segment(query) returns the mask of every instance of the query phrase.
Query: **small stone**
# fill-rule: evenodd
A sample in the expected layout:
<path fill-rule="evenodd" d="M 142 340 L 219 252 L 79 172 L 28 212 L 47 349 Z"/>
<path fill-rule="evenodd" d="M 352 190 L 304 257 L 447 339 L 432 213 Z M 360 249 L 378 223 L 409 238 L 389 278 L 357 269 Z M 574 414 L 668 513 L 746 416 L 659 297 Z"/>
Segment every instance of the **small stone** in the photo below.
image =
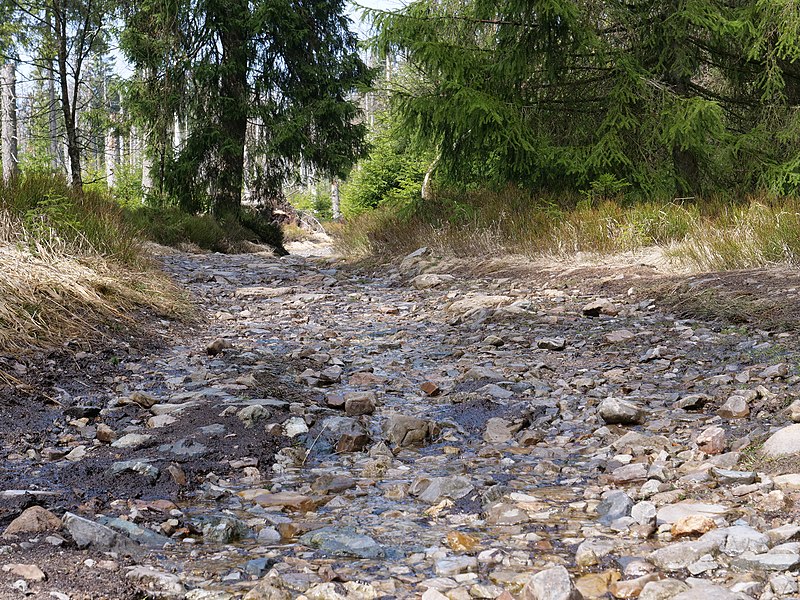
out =
<path fill-rule="evenodd" d="M 39 533 L 43 532 L 60 530 L 62 525 L 61 519 L 51 512 L 39 506 L 33 506 L 27 509 L 10 523 L 3 534 L 4 537 L 21 534 Z"/>
<path fill-rule="evenodd" d="M 690 590 L 689 586 L 681 580 L 667 578 L 657 581 L 650 582 L 646 584 L 639 595 L 639 600 L 668 600 L 681 593 Z"/>
<path fill-rule="evenodd" d="M 461 573 L 477 571 L 478 563 L 476 557 L 466 556 L 458 556 L 456 557 L 449 557 L 441 559 L 435 562 L 434 567 L 434 572 L 441 577 L 450 577 Z"/>
<path fill-rule="evenodd" d="M 609 424 L 635 425 L 643 423 L 644 417 L 644 412 L 639 406 L 627 401 L 612 397 L 608 397 L 601 402 L 598 408 L 598 413 L 603 420 Z"/>
<path fill-rule="evenodd" d="M 583 315 L 590 317 L 596 317 L 601 315 L 614 316 L 619 315 L 619 308 L 607 299 L 598 299 L 583 306 L 582 311 Z"/>
<path fill-rule="evenodd" d="M 305 534 L 298 539 L 301 543 L 318 549 L 327 555 L 360 558 L 381 558 L 385 556 L 385 551 L 374 539 L 366 535 L 359 534 L 348 528 L 325 527 Z"/>
<path fill-rule="evenodd" d="M 309 429 L 303 417 L 296 416 L 298 417 L 292 417 L 286 420 L 283 424 L 283 431 L 285 436 L 289 438 L 293 438 L 303 434 L 308 433 Z"/>
<path fill-rule="evenodd" d="M 547 337 L 543 338 L 537 338 L 536 341 L 537 347 L 540 349 L 556 351 L 564 350 L 566 347 L 566 339 L 563 337 Z"/>
<path fill-rule="evenodd" d="M 765 379 L 769 379 L 786 378 L 789 373 L 788 365 L 785 363 L 780 363 L 775 365 L 770 366 L 763 370 L 759 375 L 760 378 Z"/>
<path fill-rule="evenodd" d="M 743 418 L 749 415 L 750 411 L 747 400 L 745 397 L 738 395 L 731 395 L 716 413 L 721 417 L 729 419 L 734 419 Z"/>
<path fill-rule="evenodd" d="M 702 515 L 688 515 L 673 523 L 671 530 L 672 535 L 677 537 L 681 536 L 703 534 L 715 528 L 717 524 L 710 517 Z"/>
<path fill-rule="evenodd" d="M 255 404 L 243 408 L 237 412 L 236 417 L 244 424 L 246 428 L 252 428 L 257 422 L 268 419 L 271 415 L 270 411 L 262 405 Z"/>
<path fill-rule="evenodd" d="M 783 428 L 772 435 L 765 443 L 762 449 L 762 451 L 766 457 L 776 457 L 791 454 L 795 454 L 800 453 L 800 424 L 795 424 Z"/>
<path fill-rule="evenodd" d="M 345 413 L 349 416 L 371 415 L 375 412 L 376 402 L 376 397 L 374 392 L 352 392 L 345 395 Z"/>
<path fill-rule="evenodd" d="M 215 356 L 221 353 L 226 349 L 232 348 L 231 342 L 222 338 L 218 338 L 206 346 L 206 353 L 210 356 Z"/>
<path fill-rule="evenodd" d="M 384 434 L 389 442 L 397 446 L 417 446 L 422 445 L 430 438 L 432 429 L 431 422 L 426 420 L 414 417 L 396 414 L 392 414 L 383 425 Z"/>
<path fill-rule="evenodd" d="M 446 477 L 438 477 L 432 478 L 424 489 L 419 495 L 420 500 L 429 504 L 434 505 L 446 498 L 456 500 L 465 497 L 475 489 L 469 478 L 464 476 L 450 476 Z"/>
<path fill-rule="evenodd" d="M 599 521 L 604 525 L 608 525 L 619 519 L 630 515 L 633 506 L 633 502 L 629 496 L 624 492 L 620 490 L 612 490 L 607 493 L 601 502 L 597 505 L 596 510 L 600 517 Z"/>
<path fill-rule="evenodd" d="M 580 592 L 576 589 L 568 572 L 563 566 L 556 566 L 539 572 L 529 578 L 522 590 L 520 596 L 520 600 L 583 600 Z"/>
<path fill-rule="evenodd" d="M 613 344 L 622 343 L 630 340 L 635 338 L 635 334 L 629 330 L 625 329 L 617 330 L 611 332 L 605 336 L 606 342 Z"/>
<path fill-rule="evenodd" d="M 46 580 L 46 575 L 36 564 L 9 563 L 2 566 L 2 571 L 16 577 L 22 577 L 24 580 L 29 581 L 38 582 Z"/>
<path fill-rule="evenodd" d="M 706 454 L 713 455 L 721 454 L 725 449 L 727 445 L 727 438 L 725 430 L 717 426 L 713 426 L 707 428 L 700 433 L 696 441 L 699 449 Z"/>
<path fill-rule="evenodd" d="M 457 552 L 472 552 L 478 549 L 480 545 L 480 541 L 479 538 L 457 531 L 449 531 L 445 539 L 446 543 L 451 549 Z"/>
<path fill-rule="evenodd" d="M 141 434 L 131 433 L 123 436 L 112 443 L 111 446 L 115 448 L 126 449 L 135 449 L 143 447 L 152 440 L 153 436 L 148 434 Z"/>
<path fill-rule="evenodd" d="M 117 437 L 117 436 L 113 429 L 106 424 L 100 423 L 97 427 L 96 436 L 95 436 L 97 440 L 103 443 L 110 443 L 114 441 Z"/>
<path fill-rule="evenodd" d="M 129 401 L 138 405 L 145 409 L 149 409 L 154 405 L 158 403 L 158 399 L 147 393 L 139 391 L 135 391 L 129 396 Z"/>
<path fill-rule="evenodd" d="M 711 397 L 705 394 L 691 394 L 683 397 L 674 404 L 674 407 L 678 409 L 683 409 L 689 411 L 702 409 L 711 399 Z"/>
<path fill-rule="evenodd" d="M 496 335 L 489 335 L 481 342 L 485 345 L 499 347 L 504 345 L 504 340 L 500 337 Z"/>
<path fill-rule="evenodd" d="M 440 394 L 441 390 L 439 386 L 436 383 L 429 381 L 423 383 L 420 387 L 421 391 L 428 397 L 434 397 Z"/>
<path fill-rule="evenodd" d="M 635 579 L 620 581 L 613 583 L 609 586 L 609 590 L 613 597 L 620 599 L 629 599 L 639 597 L 644 587 L 648 584 L 659 579 L 659 575 L 654 573 L 647 574 Z"/>

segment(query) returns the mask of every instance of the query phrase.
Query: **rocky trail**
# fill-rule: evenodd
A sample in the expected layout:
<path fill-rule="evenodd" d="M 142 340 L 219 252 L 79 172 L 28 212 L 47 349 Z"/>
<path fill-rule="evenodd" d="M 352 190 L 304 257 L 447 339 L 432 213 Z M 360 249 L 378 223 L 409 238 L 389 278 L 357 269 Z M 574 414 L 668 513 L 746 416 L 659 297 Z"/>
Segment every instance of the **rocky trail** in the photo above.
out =
<path fill-rule="evenodd" d="M 590 282 L 565 284 L 547 276 L 537 278 L 448 275 L 430 254 L 420 251 L 373 274 L 354 270 L 328 257 L 164 254 L 164 268 L 191 291 L 201 313 L 193 326 L 158 323 L 165 343 L 140 347 L 129 343 L 79 350 L 66 362 L 56 354 L 3 360 L 0 367 L 12 379 L 0 396 L 3 467 L 0 479 L 0 597 L 67 600 L 148 598 L 364 600 L 378 598 L 571 600 L 581 598 L 769 599 L 797 597 L 800 566 L 800 460 L 800 403 L 796 402 L 800 353 L 793 335 L 675 318 L 637 290 L 636 278 L 620 273 L 606 295 Z"/>

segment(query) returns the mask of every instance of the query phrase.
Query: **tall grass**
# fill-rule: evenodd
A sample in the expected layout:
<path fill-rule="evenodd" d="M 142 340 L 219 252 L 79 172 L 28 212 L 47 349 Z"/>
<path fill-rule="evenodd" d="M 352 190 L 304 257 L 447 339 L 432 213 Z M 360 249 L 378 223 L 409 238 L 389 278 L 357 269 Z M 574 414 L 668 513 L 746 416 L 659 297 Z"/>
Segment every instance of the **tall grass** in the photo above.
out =
<path fill-rule="evenodd" d="M 0 351 L 24 351 L 32 347 L 60 344 L 70 339 L 97 339 L 109 328 L 135 329 L 140 325 L 136 316 L 138 308 L 147 308 L 162 315 L 175 316 L 186 311 L 186 304 L 166 277 L 159 273 L 143 253 L 135 230 L 124 222 L 120 210 L 99 193 L 79 194 L 58 178 L 33 177 L 0 186 L 0 345 Z"/>
<path fill-rule="evenodd" d="M 445 196 L 401 208 L 383 206 L 331 229 L 340 252 L 351 257 L 377 256 L 385 258 L 404 254 L 422 246 L 428 246 L 440 253 L 460 257 L 488 256 L 511 253 L 535 257 L 544 255 L 561 257 L 584 253 L 613 254 L 659 246 L 673 259 L 696 269 L 732 269 L 777 264 L 798 264 L 800 260 L 800 202 L 792 199 L 770 200 L 758 196 L 738 203 L 724 197 L 692 202 L 660 201 L 630 203 L 612 199 L 593 200 L 575 196 L 535 196 L 513 188 L 499 192 L 476 192 L 455 196 Z"/>

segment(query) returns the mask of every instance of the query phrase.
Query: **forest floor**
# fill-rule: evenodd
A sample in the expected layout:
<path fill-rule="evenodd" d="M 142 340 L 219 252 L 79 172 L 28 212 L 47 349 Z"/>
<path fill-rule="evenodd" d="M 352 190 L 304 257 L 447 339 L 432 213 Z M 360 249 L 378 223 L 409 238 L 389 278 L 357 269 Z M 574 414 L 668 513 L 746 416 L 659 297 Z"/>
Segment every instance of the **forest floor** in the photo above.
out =
<path fill-rule="evenodd" d="M 796 342 L 800 273 L 781 269 L 698 275 L 668 273 L 658 261 L 631 260 L 535 264 L 515 259 L 471 263 L 443 260 L 421 251 L 391 265 L 351 266 L 329 255 L 326 245 L 304 244 L 291 256 L 160 253 L 164 269 L 193 296 L 198 317 L 190 324 L 154 319 L 150 337 L 71 345 L 58 351 L 0 358 L 0 440 L 3 450 L 0 495 L 0 598 L 84 599 L 186 598 L 190 600 L 263 599 L 476 598 L 562 600 L 577 598 L 795 598 L 800 560 L 800 466 L 791 453 L 800 451 L 798 392 L 800 349 Z"/>

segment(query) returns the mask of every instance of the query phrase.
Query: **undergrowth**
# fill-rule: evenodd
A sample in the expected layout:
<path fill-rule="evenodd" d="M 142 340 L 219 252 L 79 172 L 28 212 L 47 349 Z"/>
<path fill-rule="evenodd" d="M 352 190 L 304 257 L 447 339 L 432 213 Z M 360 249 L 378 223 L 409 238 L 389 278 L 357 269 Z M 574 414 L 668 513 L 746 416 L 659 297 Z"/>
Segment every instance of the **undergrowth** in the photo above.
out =
<path fill-rule="evenodd" d="M 0 185 L 0 299 L 0 352 L 17 351 L 60 344 L 73 339 L 89 340 L 102 337 L 103 326 L 124 324 L 134 331 L 138 326 L 137 311 L 143 308 L 164 316 L 179 316 L 187 313 L 188 305 L 168 279 L 157 271 L 144 253 L 136 229 L 124 219 L 122 209 L 98 192 L 77 193 L 60 178 L 31 177 Z"/>
<path fill-rule="evenodd" d="M 800 264 L 800 202 L 789 199 L 777 200 L 755 197 L 738 203 L 726 198 L 713 198 L 703 201 L 671 201 L 625 202 L 622 197 L 610 198 L 591 196 L 534 196 L 512 187 L 500 192 L 479 191 L 456 195 L 442 195 L 431 201 L 418 201 L 401 207 L 386 205 L 330 228 L 340 252 L 354 258 L 399 256 L 425 245 L 443 254 L 459 257 L 488 256 L 511 253 L 532 257 L 545 255 L 561 257 L 584 253 L 612 254 L 659 246 L 674 260 L 699 270 L 726 270 L 777 264 Z"/>

